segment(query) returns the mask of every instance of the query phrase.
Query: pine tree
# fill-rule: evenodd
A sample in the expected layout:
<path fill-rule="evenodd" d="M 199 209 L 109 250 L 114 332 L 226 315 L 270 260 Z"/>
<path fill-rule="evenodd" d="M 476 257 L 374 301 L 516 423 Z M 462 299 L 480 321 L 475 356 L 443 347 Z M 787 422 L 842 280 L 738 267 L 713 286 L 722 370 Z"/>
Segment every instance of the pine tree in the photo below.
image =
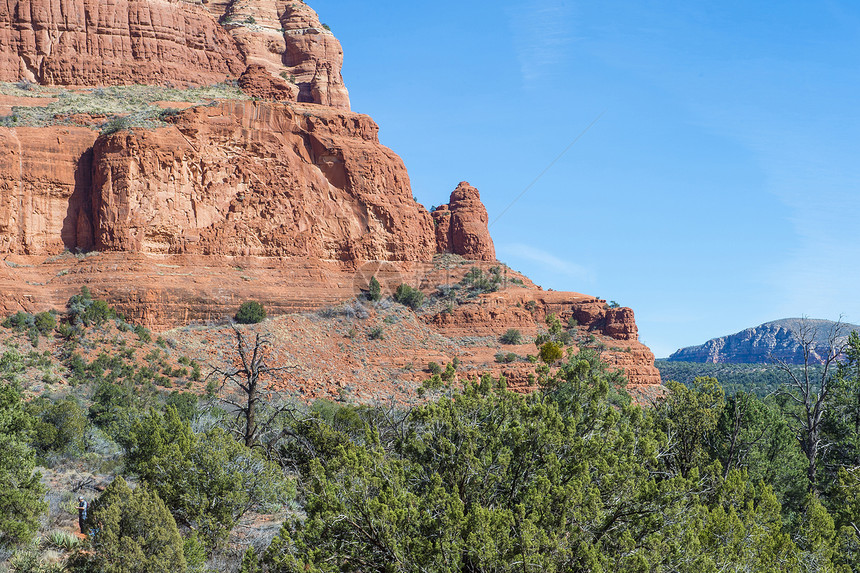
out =
<path fill-rule="evenodd" d="M 374 275 L 370 280 L 369 285 L 368 298 L 372 301 L 380 301 L 382 294 L 381 285 Z"/>

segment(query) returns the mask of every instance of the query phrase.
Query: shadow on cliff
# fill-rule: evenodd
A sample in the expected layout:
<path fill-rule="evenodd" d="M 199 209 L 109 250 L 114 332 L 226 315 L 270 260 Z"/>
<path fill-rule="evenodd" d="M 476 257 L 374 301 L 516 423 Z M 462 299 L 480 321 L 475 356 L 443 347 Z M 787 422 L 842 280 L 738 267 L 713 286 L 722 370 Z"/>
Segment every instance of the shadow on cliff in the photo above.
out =
<path fill-rule="evenodd" d="M 63 221 L 61 236 L 65 249 L 73 252 L 90 251 L 94 245 L 94 231 L 92 219 L 92 183 L 93 149 L 90 148 L 81 155 L 76 165 L 74 190 L 69 198 L 66 215 Z"/>

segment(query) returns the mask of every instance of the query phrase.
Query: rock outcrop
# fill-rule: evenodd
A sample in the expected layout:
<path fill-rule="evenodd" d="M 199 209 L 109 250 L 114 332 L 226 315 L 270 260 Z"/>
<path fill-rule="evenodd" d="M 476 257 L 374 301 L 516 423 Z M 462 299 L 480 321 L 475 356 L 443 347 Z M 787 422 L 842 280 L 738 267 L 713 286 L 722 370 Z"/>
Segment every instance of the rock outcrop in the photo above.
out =
<path fill-rule="evenodd" d="M 628 308 L 608 308 L 605 300 L 578 293 L 540 290 L 528 287 L 509 286 L 500 291 L 482 295 L 473 301 L 439 313 L 428 319 L 438 330 L 450 336 L 480 335 L 497 337 L 511 327 L 520 330 L 525 337 L 532 337 L 545 330 L 544 326 L 547 315 L 554 314 L 565 324 L 569 324 L 571 318 L 576 319 L 576 330 L 582 337 L 593 336 L 605 346 L 603 357 L 609 364 L 624 369 L 631 386 L 652 386 L 660 384 L 660 375 L 654 364 L 654 354 L 639 341 L 633 311 Z M 514 386 L 523 386 L 533 369 L 524 364 L 497 369 L 509 378 Z M 535 347 L 528 341 L 526 353 L 536 353 Z"/>
<path fill-rule="evenodd" d="M 207 85 L 239 77 L 249 64 L 261 65 L 270 75 L 294 83 L 294 101 L 319 104 L 346 110 L 350 108 L 349 97 L 341 73 L 343 54 L 341 45 L 309 6 L 299 1 L 258 0 L 253 2 L 226 1 L 202 3 L 186 0 L 120 0 L 113 2 L 94 0 L 22 0 L 0 3 L 0 82 L 24 80 L 45 85 L 89 86 L 143 84 Z"/>
<path fill-rule="evenodd" d="M 94 242 L 99 250 L 154 254 L 195 254 L 229 256 L 307 257 L 341 261 L 429 261 L 436 250 L 430 214 L 412 199 L 408 176 L 400 158 L 378 142 L 378 127 L 369 117 L 328 108 L 249 101 L 227 101 L 218 106 L 203 106 L 185 110 L 174 118 L 174 125 L 162 129 L 122 131 L 96 141 L 93 153 Z"/>
<path fill-rule="evenodd" d="M 92 146 L 99 133 L 83 127 L 25 128 L 0 129 L 0 254 L 51 255 L 78 248 L 88 250 L 94 245 L 91 203 Z"/>
<path fill-rule="evenodd" d="M 287 73 L 298 84 L 300 91 L 297 101 L 319 103 L 340 109 L 350 109 L 349 96 L 341 75 L 343 56 L 341 45 L 328 29 L 321 24 L 316 13 L 305 4 L 293 2 L 289 4 L 281 21 L 286 42 L 286 49 L 283 55 L 283 63 L 288 68 Z"/>
<path fill-rule="evenodd" d="M 349 96 L 341 74 L 343 52 L 340 43 L 326 26 L 321 23 L 316 12 L 303 2 L 296 0 L 258 0 L 254 1 L 233 0 L 210 2 L 207 6 L 236 40 L 245 61 L 249 64 L 261 65 L 273 76 L 282 78 L 294 84 L 298 90 L 297 102 L 316 103 L 344 110 L 350 110 Z"/>
<path fill-rule="evenodd" d="M 279 101 L 296 101 L 298 97 L 299 87 L 273 76 L 266 70 L 265 66 L 258 64 L 250 64 L 239 79 L 239 87 L 249 96 L 260 99 Z"/>
<path fill-rule="evenodd" d="M 209 11 L 196 3 L 147 0 L 120 0 L 113 2 L 94 0 L 19 0 L 0 3 L 0 81 L 26 80 L 47 85 L 107 85 L 145 83 L 211 84 L 240 74 L 245 68 L 244 58 L 232 36 L 214 19 Z"/>
<path fill-rule="evenodd" d="M 819 363 L 827 356 L 830 346 L 829 338 L 836 324 L 828 320 L 791 318 L 773 321 L 726 336 L 712 339 L 701 345 L 682 348 L 671 355 L 667 360 L 675 361 L 722 363 L 768 363 L 774 358 L 790 364 L 804 364 L 803 348 L 798 337 L 805 328 L 807 336 L 814 336 L 814 341 L 810 349 L 810 363 Z M 851 324 L 842 324 L 840 342 L 853 330 L 860 330 L 860 326 Z"/>
<path fill-rule="evenodd" d="M 432 213 L 436 232 L 437 251 L 441 253 L 450 253 L 460 255 L 466 258 L 476 260 L 494 261 L 496 257 L 493 242 L 488 231 L 488 215 L 486 209 L 481 201 L 479 192 L 467 182 L 461 182 L 451 194 L 449 203 L 438 206 Z"/>

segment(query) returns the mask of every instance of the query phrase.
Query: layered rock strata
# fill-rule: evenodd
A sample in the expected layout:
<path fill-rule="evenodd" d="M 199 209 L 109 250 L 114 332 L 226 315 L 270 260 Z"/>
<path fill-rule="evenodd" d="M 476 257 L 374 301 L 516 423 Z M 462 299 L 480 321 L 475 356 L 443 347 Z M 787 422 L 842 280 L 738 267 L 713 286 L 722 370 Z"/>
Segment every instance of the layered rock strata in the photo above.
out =
<path fill-rule="evenodd" d="M 113 2 L 94 0 L 10 0 L 0 3 L 0 81 L 13 81 L 23 79 L 42 84 L 61 85 L 104 85 L 169 82 L 207 84 L 238 76 L 245 67 L 244 59 L 233 37 L 201 6 L 186 2 L 147 0 L 120 0 Z"/>
<path fill-rule="evenodd" d="M 341 73 L 343 54 L 340 43 L 320 21 L 316 13 L 303 2 L 265 0 L 200 3 L 184 0 L 118 0 L 114 2 L 95 0 L 8 0 L 0 3 L 0 81 L 13 82 L 23 80 L 45 85 L 89 86 L 142 84 L 207 85 L 239 77 L 249 64 L 261 65 L 270 75 L 292 82 L 295 87 L 293 101 L 316 103 L 345 110 L 350 108 L 349 97 Z"/>

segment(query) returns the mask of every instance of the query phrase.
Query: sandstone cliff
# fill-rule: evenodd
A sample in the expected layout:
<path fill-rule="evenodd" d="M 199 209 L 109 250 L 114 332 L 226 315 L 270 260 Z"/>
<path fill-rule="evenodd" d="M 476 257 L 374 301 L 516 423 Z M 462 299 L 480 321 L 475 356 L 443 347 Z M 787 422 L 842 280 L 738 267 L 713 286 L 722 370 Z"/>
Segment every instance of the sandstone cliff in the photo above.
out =
<path fill-rule="evenodd" d="M 161 129 L 123 131 L 96 141 L 93 178 L 95 242 L 98 249 L 141 253 L 312 257 L 327 260 L 351 261 L 358 260 L 428 261 L 436 250 L 430 214 L 413 200 L 407 173 L 399 157 L 378 143 L 377 126 L 369 117 L 320 107 L 311 108 L 264 102 L 225 102 L 218 106 L 197 107 L 178 114 L 172 126 Z"/>
<path fill-rule="evenodd" d="M 343 55 L 340 43 L 320 22 L 315 12 L 303 2 L 264 0 L 202 3 L 183 0 L 119 0 L 113 3 L 94 0 L 8 0 L 0 3 L 0 81 L 25 80 L 45 85 L 95 86 L 99 85 L 152 84 L 205 85 L 239 77 L 249 64 L 263 65 L 270 74 L 294 82 L 296 101 L 321 104 L 349 110 L 349 98 L 341 73 Z"/>
<path fill-rule="evenodd" d="M 12 0 L 0 3 L 0 81 L 14 81 L 22 79 L 45 84 L 87 85 L 176 82 L 212 83 L 240 74 L 246 65 L 235 41 L 204 7 L 192 3 L 145 0 L 122 0 L 115 2 L 92 0 Z"/>
<path fill-rule="evenodd" d="M 260 65 L 272 75 L 291 81 L 298 89 L 296 102 L 316 103 L 346 110 L 350 108 L 349 96 L 341 74 L 343 52 L 339 42 L 327 27 L 321 23 L 316 12 L 303 2 L 298 1 L 254 0 L 234 0 L 208 3 L 208 9 L 214 13 L 236 41 L 247 64 Z"/>
<path fill-rule="evenodd" d="M 0 253 L 9 254 L 49 255 L 78 248 L 89 250 L 94 244 L 90 199 L 92 164 L 92 147 L 98 133 L 84 127 L 40 128 L 0 129 L 0 239 Z"/>

